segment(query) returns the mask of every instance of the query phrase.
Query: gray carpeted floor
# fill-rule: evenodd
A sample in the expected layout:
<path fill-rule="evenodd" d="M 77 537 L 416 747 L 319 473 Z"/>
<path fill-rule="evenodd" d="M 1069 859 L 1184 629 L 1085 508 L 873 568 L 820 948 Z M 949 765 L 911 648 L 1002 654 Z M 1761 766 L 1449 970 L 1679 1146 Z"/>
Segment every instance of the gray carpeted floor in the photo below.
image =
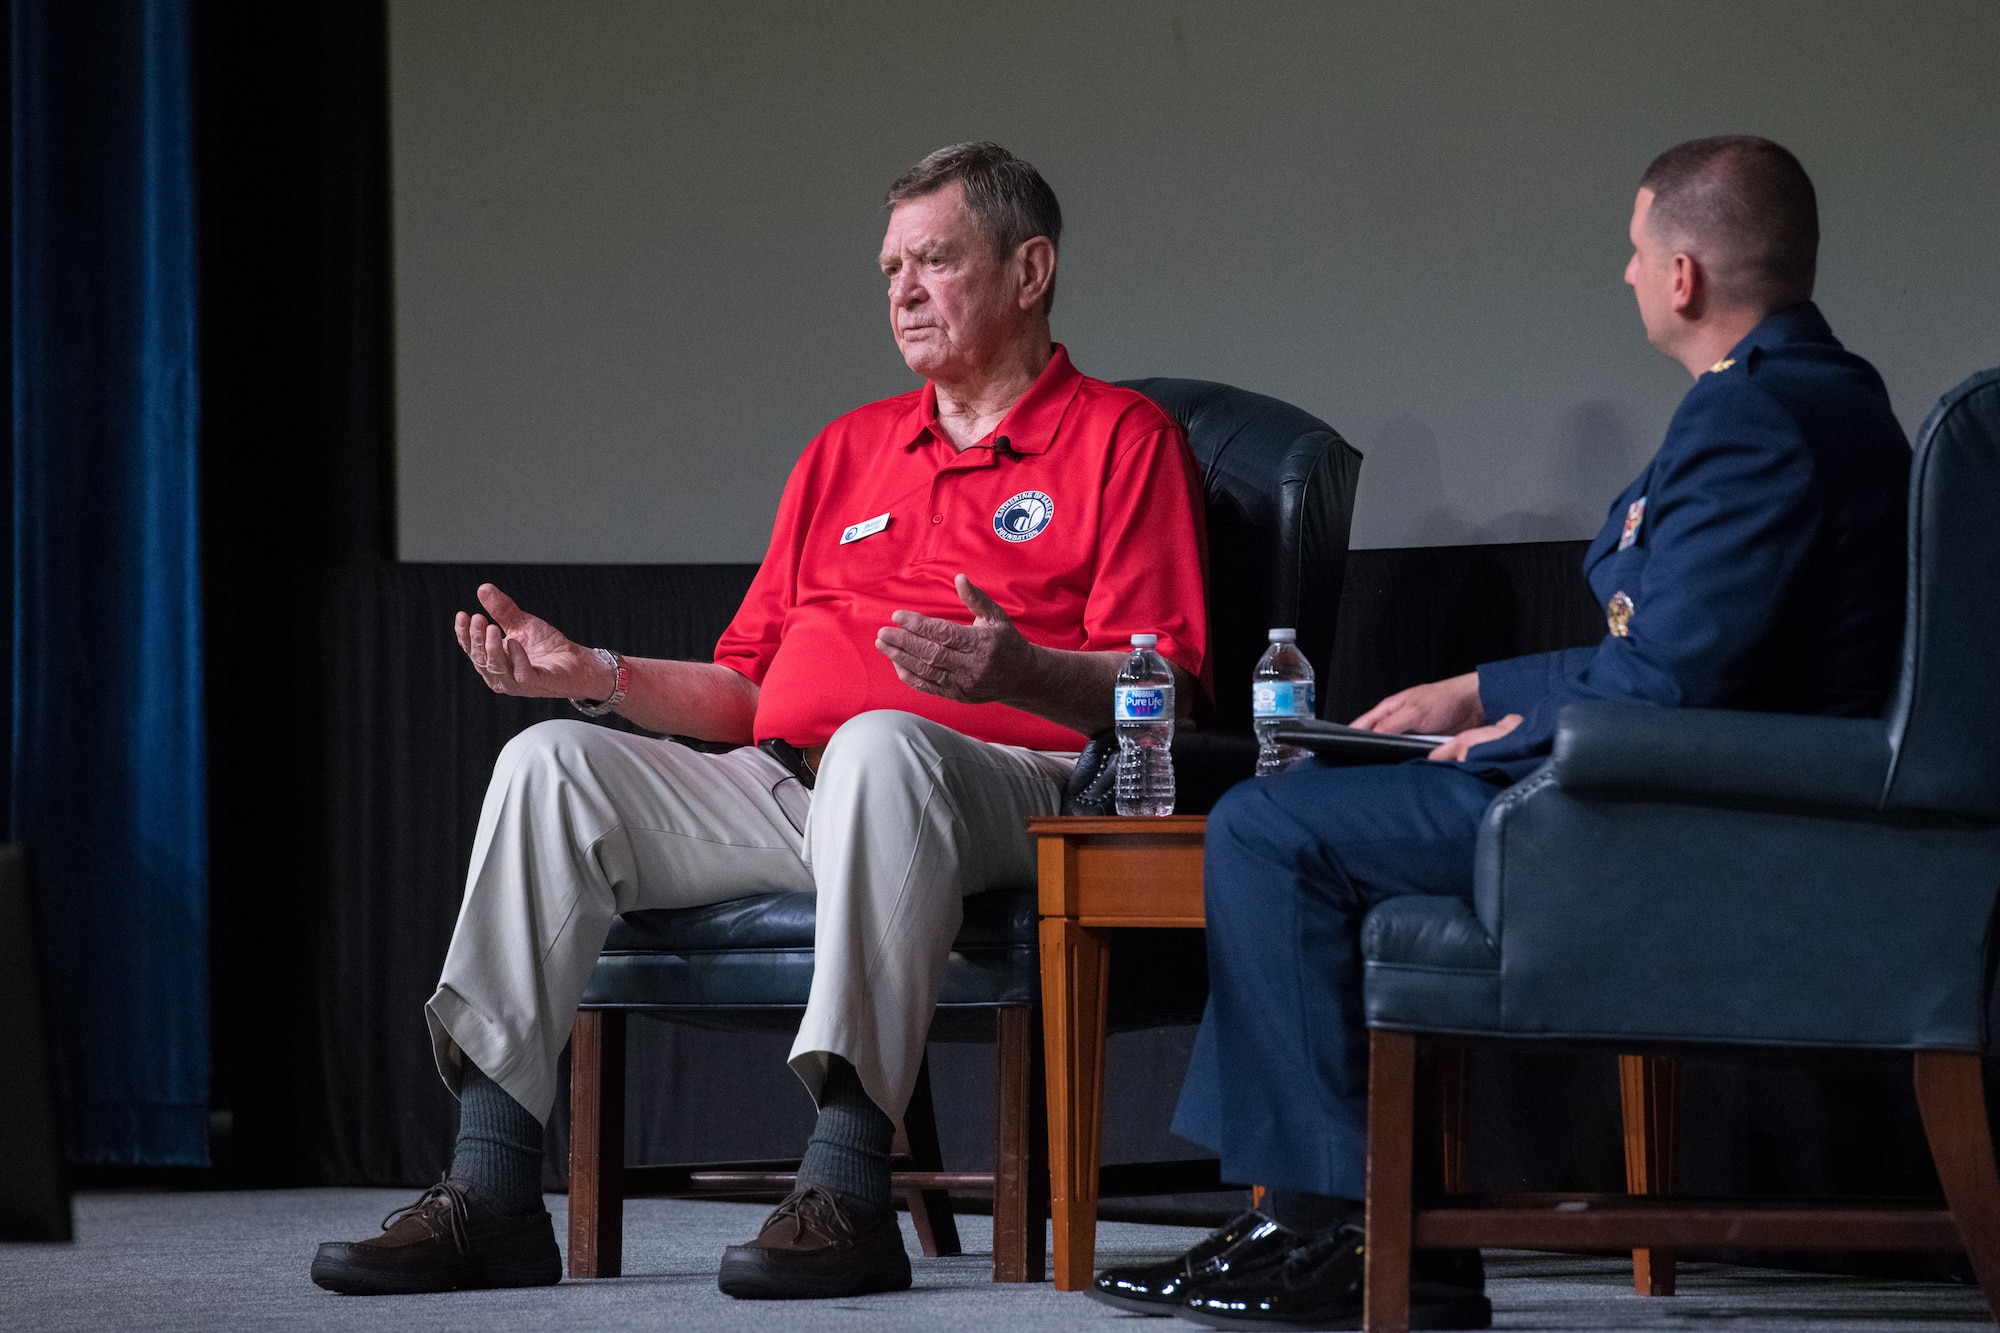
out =
<path fill-rule="evenodd" d="M 489 1333 L 517 1329 L 959 1329 L 1016 1332 L 1094 1327 L 1139 1330 L 1179 1327 L 1138 1321 L 1047 1285 L 997 1286 L 990 1283 L 989 1226 L 983 1217 L 962 1219 L 966 1256 L 916 1262 L 916 1287 L 910 1292 L 835 1303 L 736 1303 L 714 1289 L 715 1267 L 723 1245 L 752 1235 L 765 1209 L 748 1205 L 645 1200 L 627 1206 L 626 1278 L 525 1291 L 386 1298 L 342 1298 L 313 1288 L 305 1273 L 316 1241 L 372 1235 L 382 1214 L 414 1197 L 408 1191 L 326 1190 L 233 1193 L 96 1193 L 77 1199 L 77 1241 L 70 1245 L 0 1245 L 0 1329 L 438 1329 Z M 1521 1254 L 1488 1255 L 1497 1327 L 1526 1330 L 1639 1329 L 1899 1330 L 1991 1327 L 1977 1291 L 1947 1286 L 1837 1278 L 1708 1265 L 1685 1268 L 1677 1297 L 1644 1301 L 1630 1294 L 1629 1267 L 1609 1260 Z M 1100 1228 L 1100 1261 L 1128 1261 L 1177 1253 L 1201 1233 L 1190 1229 L 1107 1223 Z M 563 1198 L 549 1197 L 561 1236 Z"/>

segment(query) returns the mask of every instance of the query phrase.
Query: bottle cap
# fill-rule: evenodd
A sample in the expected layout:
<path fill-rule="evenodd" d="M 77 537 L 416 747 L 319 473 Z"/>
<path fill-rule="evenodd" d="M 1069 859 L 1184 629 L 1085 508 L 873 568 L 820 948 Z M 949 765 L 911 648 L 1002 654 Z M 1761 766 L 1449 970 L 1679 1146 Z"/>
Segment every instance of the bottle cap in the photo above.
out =
<path fill-rule="evenodd" d="M 1283 642 L 1295 642 L 1297 635 L 1296 628 L 1271 628 L 1268 633 L 1269 641 L 1274 643 Z"/>
<path fill-rule="evenodd" d="M 1150 648 L 1156 646 L 1158 637 L 1156 634 L 1132 634 L 1130 641 L 1132 646 L 1142 648 Z"/>

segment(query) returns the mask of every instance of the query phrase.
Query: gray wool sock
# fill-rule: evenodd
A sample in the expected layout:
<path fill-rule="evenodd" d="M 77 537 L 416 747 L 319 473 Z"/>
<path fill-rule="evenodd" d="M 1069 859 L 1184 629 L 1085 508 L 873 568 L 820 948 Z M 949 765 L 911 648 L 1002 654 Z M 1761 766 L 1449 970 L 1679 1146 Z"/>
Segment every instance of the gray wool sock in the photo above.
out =
<path fill-rule="evenodd" d="M 450 1176 L 468 1181 L 486 1202 L 503 1215 L 519 1215 L 534 1212 L 541 1206 L 544 1149 L 543 1126 L 531 1113 L 468 1060 L 460 1096 L 460 1121 Z"/>
<path fill-rule="evenodd" d="M 890 1158 L 896 1126 L 865 1092 L 853 1066 L 839 1057 L 830 1057 L 818 1118 L 798 1173 L 798 1187 L 817 1185 L 834 1193 L 859 1222 L 869 1222 L 886 1215 L 891 1209 Z"/>

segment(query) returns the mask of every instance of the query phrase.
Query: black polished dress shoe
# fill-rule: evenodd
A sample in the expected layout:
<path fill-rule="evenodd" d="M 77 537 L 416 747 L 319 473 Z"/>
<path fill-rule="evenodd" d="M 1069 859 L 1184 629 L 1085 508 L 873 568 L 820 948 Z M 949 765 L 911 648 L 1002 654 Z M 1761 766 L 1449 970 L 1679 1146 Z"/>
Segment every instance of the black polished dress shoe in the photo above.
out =
<path fill-rule="evenodd" d="M 414 1202 L 384 1219 L 382 1235 L 358 1242 L 331 1242 L 320 1245 L 310 1270 L 311 1280 L 323 1288 L 345 1294 L 372 1295 L 551 1285 L 561 1280 L 561 1261 L 549 1213 L 540 1207 L 530 1214 L 508 1216 L 491 1209 L 466 1181 L 446 1178 Z"/>
<path fill-rule="evenodd" d="M 755 1240 L 726 1250 L 718 1277 L 719 1290 L 737 1299 L 790 1299 L 843 1297 L 907 1289 L 912 1281 L 911 1269 L 894 1210 L 868 1224 L 855 1221 L 832 1193 L 815 1185 L 796 1190 L 774 1209 Z"/>
<path fill-rule="evenodd" d="M 1257 1211 L 1245 1211 L 1175 1259 L 1149 1265 L 1107 1269 L 1098 1275 L 1087 1294 L 1106 1304 L 1137 1314 L 1172 1316 L 1188 1296 L 1207 1283 L 1279 1262 L 1306 1239 Z"/>
<path fill-rule="evenodd" d="M 1262 1330 L 1359 1330 L 1363 1311 L 1363 1231 L 1355 1225 L 1341 1225 L 1300 1246 L 1280 1265 L 1210 1284 L 1190 1296 L 1177 1312 L 1181 1318 L 1210 1328 Z M 1483 1269 L 1476 1251 L 1413 1256 L 1410 1307 L 1411 1330 L 1483 1329 L 1491 1326 L 1491 1305 L 1483 1293 Z"/>

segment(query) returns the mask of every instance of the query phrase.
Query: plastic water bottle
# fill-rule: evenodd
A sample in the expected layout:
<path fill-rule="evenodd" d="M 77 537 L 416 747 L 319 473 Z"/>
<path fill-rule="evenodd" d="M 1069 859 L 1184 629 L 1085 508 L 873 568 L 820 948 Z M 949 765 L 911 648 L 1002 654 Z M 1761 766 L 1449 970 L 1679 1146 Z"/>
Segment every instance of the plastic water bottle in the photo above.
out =
<path fill-rule="evenodd" d="M 1164 816 L 1174 813 L 1175 787 L 1170 748 L 1174 731 L 1175 689 L 1168 664 L 1156 650 L 1157 635 L 1136 633 L 1130 638 L 1134 650 L 1117 675 L 1114 693 L 1114 718 L 1120 747 L 1115 792 L 1115 809 L 1119 816 Z"/>
<path fill-rule="evenodd" d="M 1310 752 L 1298 747 L 1281 744 L 1274 737 L 1280 725 L 1296 719 L 1314 718 L 1314 670 L 1296 646 L 1296 629 L 1275 627 L 1269 631 L 1270 645 L 1254 670 L 1252 687 L 1253 723 L 1260 746 L 1255 773 L 1261 777 L 1281 772 L 1301 762 Z"/>

